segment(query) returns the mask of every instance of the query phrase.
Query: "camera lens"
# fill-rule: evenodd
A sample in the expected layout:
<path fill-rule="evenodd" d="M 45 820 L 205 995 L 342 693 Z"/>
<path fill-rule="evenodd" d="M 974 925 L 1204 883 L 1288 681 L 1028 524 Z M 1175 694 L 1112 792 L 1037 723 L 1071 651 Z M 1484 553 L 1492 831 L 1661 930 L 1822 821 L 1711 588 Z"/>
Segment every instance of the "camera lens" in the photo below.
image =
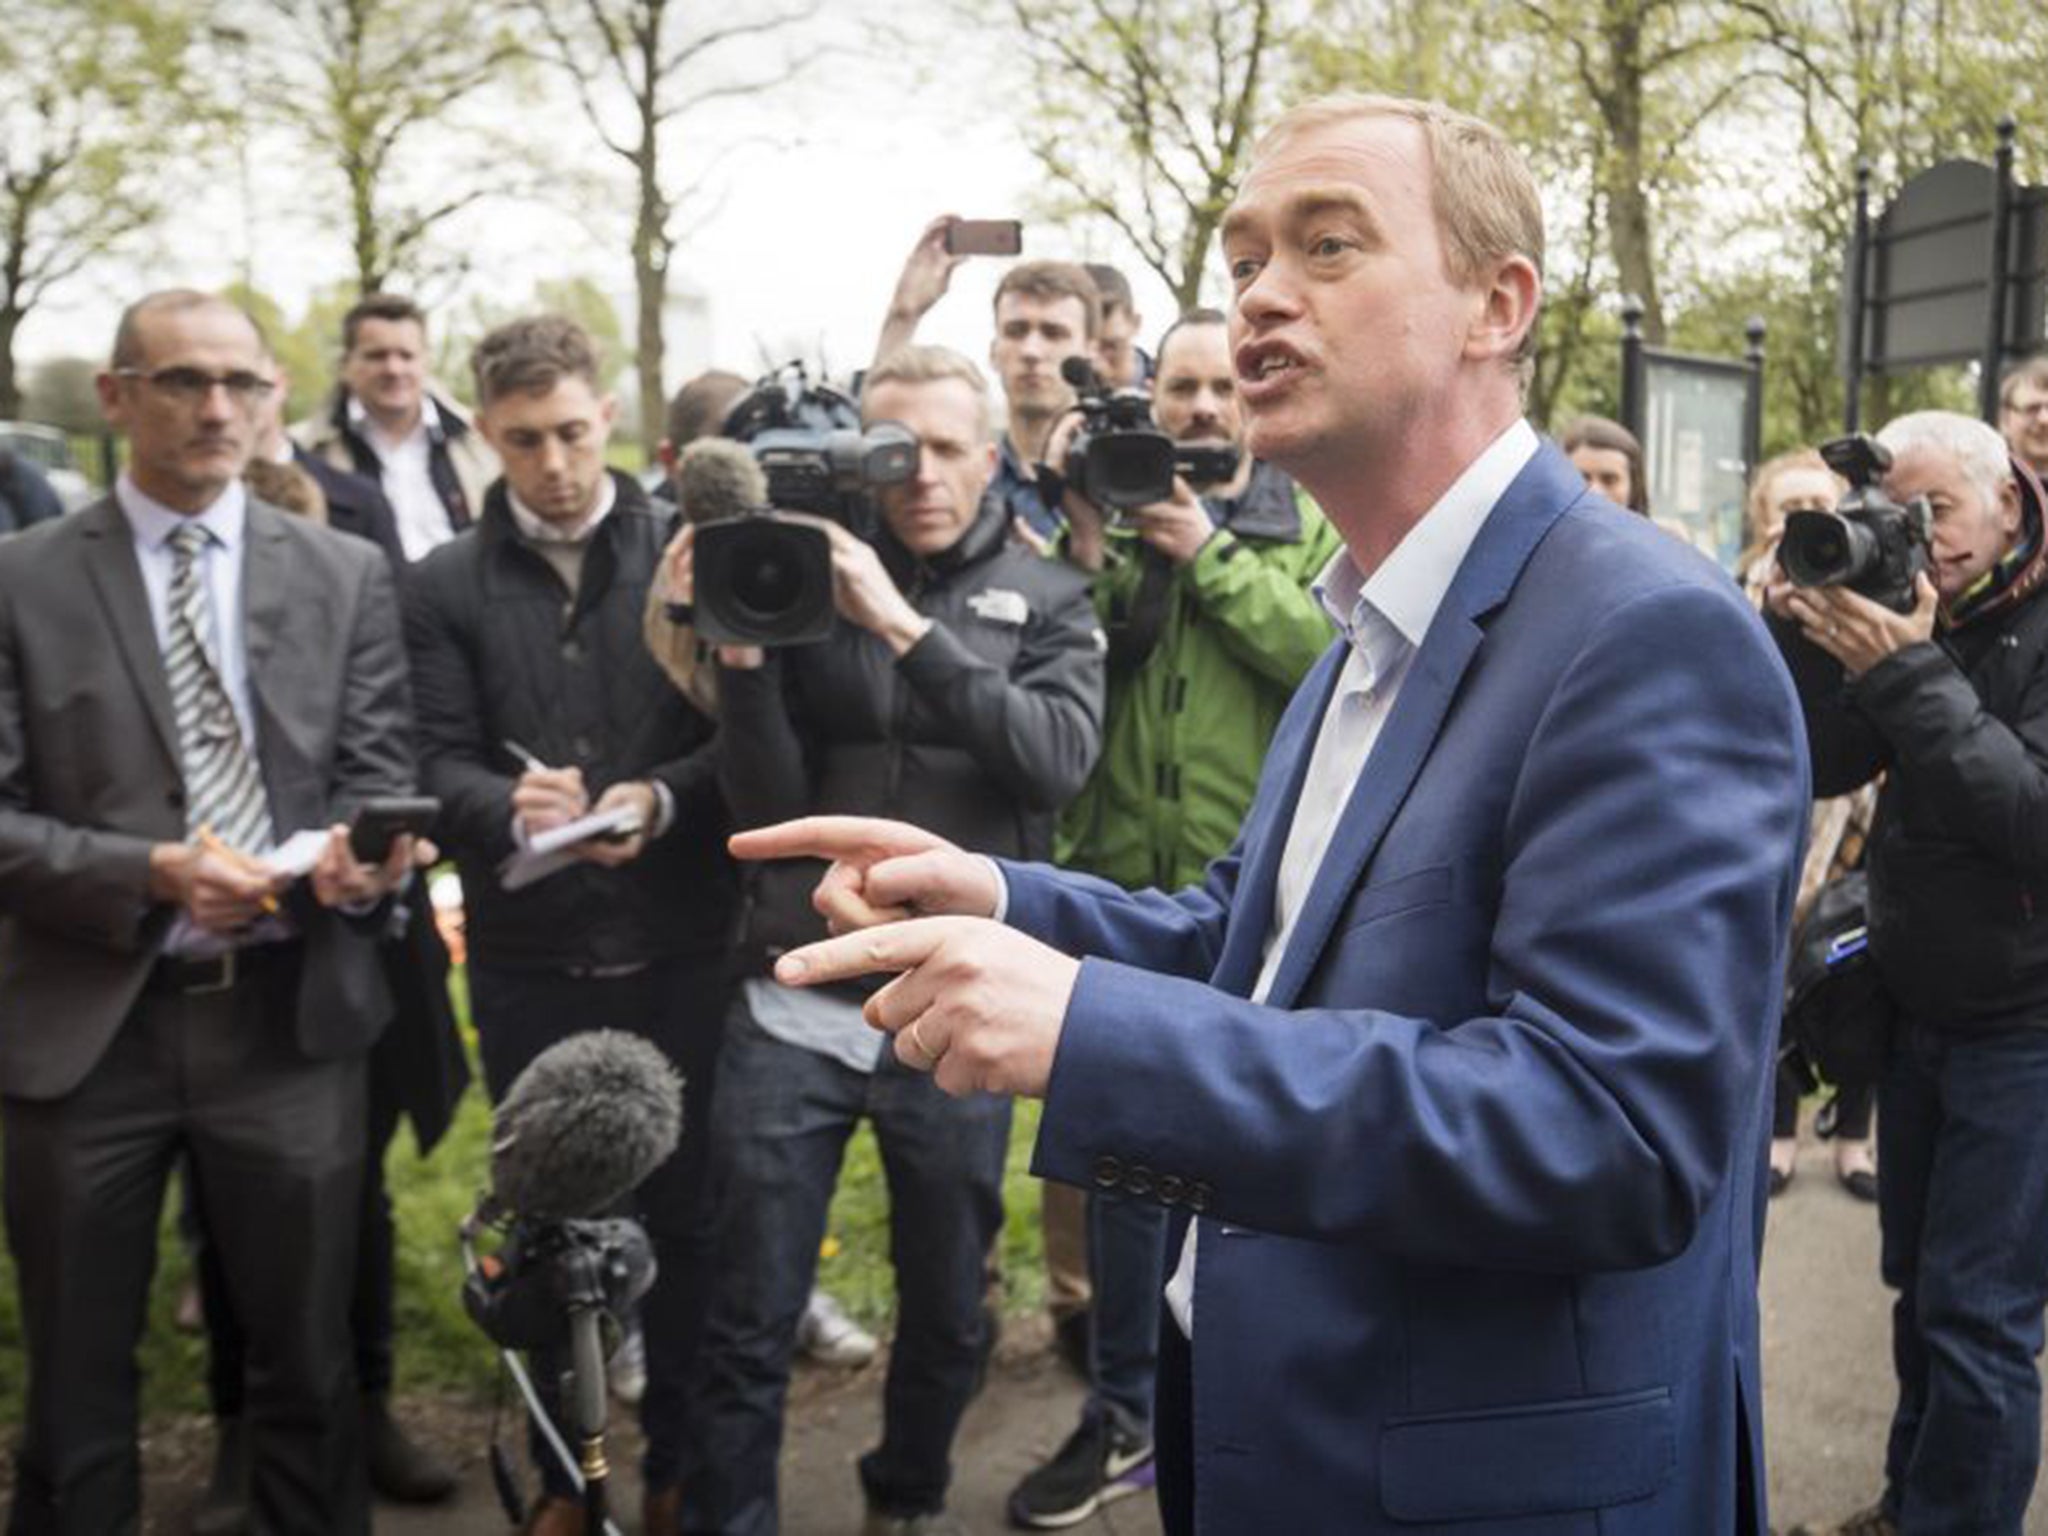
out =
<path fill-rule="evenodd" d="M 1779 562 L 1794 584 L 1811 587 L 1854 583 L 1881 562 L 1876 540 L 1868 528 L 1834 512 L 1804 511 L 1792 513 L 1787 519 L 1779 551 Z"/>
<path fill-rule="evenodd" d="M 775 535 L 779 530 L 765 528 L 741 541 L 732 553 L 730 593 L 735 604 L 743 613 L 760 620 L 775 620 L 790 612 L 803 598 L 806 585 L 806 571 L 802 562 L 793 558 L 787 541 Z"/>

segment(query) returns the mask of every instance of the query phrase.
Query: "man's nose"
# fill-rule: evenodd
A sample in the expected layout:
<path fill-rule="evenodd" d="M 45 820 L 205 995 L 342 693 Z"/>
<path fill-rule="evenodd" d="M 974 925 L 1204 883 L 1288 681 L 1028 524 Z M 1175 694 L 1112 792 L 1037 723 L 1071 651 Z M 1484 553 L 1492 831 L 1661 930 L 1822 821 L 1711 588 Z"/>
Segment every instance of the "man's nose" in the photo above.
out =
<path fill-rule="evenodd" d="M 1285 317 L 1298 311 L 1299 303 L 1293 275 L 1282 260 L 1277 256 L 1267 260 L 1248 284 L 1237 293 L 1236 303 L 1239 314 L 1246 322 L 1257 323 Z"/>

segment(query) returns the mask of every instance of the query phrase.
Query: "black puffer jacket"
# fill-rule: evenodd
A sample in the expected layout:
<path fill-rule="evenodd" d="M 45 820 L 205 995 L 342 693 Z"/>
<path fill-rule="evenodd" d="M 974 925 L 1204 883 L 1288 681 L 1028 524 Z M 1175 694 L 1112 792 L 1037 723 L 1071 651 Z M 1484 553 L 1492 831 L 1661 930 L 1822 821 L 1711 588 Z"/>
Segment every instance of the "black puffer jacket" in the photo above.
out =
<path fill-rule="evenodd" d="M 2035 555 L 1996 599 L 1929 642 L 1908 647 L 1846 684 L 1840 666 L 1780 621 L 1773 622 L 1805 706 L 1817 797 L 1841 794 L 1885 773 L 1869 847 L 1871 950 L 1888 990 L 1907 1017 L 1933 1028 L 1969 1033 L 2021 1024 L 2048 1027 L 2048 597 L 2048 551 L 2040 485 L 2016 464 Z"/>
<path fill-rule="evenodd" d="M 941 555 L 918 561 L 883 530 L 876 547 L 899 587 L 934 625 L 899 661 L 879 638 L 841 622 L 822 643 L 771 652 L 763 668 L 721 672 L 720 778 L 735 826 L 752 827 L 817 812 L 881 816 L 912 822 L 975 851 L 1016 858 L 1048 857 L 1055 813 L 1083 785 L 1100 749 L 1103 675 L 1101 638 L 1087 583 L 1079 573 L 1008 542 L 1008 517 L 991 498 L 963 539 Z M 824 924 L 809 902 L 822 867 L 810 860 L 763 866 L 753 881 L 743 929 L 743 961 L 754 971 L 788 948 L 825 936 Z"/>
<path fill-rule="evenodd" d="M 458 863 L 464 889 L 470 954 L 489 965 L 539 969 L 626 965 L 721 948 L 730 936 L 736 900 L 711 745 L 714 726 L 676 691 L 648 654 L 641 636 L 642 612 L 668 529 L 630 479 L 614 474 L 618 500 L 592 537 L 573 608 L 557 572 L 516 534 L 502 480 L 491 486 L 479 524 L 416 564 L 404 592 L 423 788 L 444 801 L 439 833 Z M 633 862 L 615 870 L 580 863 L 513 894 L 499 889 L 496 867 L 512 851 L 510 795 L 523 766 L 503 744 L 510 739 L 556 766 L 580 766 L 593 803 L 613 782 L 659 779 L 675 798 L 676 822 Z"/>

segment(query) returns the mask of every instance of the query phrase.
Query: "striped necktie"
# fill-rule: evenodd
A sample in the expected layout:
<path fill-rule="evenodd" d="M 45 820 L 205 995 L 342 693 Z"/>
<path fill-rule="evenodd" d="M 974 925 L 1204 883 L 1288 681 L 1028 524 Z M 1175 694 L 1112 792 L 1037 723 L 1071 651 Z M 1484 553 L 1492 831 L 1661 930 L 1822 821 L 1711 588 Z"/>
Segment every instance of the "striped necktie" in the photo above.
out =
<path fill-rule="evenodd" d="M 201 577 L 197 556 L 213 535 L 197 522 L 185 522 L 169 536 L 175 562 L 169 588 L 170 638 L 166 664 L 178 734 L 185 787 L 188 840 L 196 840 L 201 827 L 208 828 L 231 848 L 249 854 L 262 854 L 274 845 L 270 812 L 255 758 L 241 732 L 211 639 L 214 631 L 208 589 Z"/>

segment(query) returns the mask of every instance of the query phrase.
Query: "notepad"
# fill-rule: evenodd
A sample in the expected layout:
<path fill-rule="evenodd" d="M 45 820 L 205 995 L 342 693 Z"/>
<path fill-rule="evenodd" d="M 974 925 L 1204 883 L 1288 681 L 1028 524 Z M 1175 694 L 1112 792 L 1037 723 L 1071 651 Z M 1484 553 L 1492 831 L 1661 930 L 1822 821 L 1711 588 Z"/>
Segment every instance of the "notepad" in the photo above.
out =
<path fill-rule="evenodd" d="M 501 863 L 498 872 L 501 888 L 508 892 L 522 889 L 577 862 L 576 848 L 593 838 L 609 836 L 630 836 L 642 829 L 639 809 L 630 805 L 617 805 L 608 810 L 595 812 L 533 836 L 527 847 L 516 852 Z"/>

